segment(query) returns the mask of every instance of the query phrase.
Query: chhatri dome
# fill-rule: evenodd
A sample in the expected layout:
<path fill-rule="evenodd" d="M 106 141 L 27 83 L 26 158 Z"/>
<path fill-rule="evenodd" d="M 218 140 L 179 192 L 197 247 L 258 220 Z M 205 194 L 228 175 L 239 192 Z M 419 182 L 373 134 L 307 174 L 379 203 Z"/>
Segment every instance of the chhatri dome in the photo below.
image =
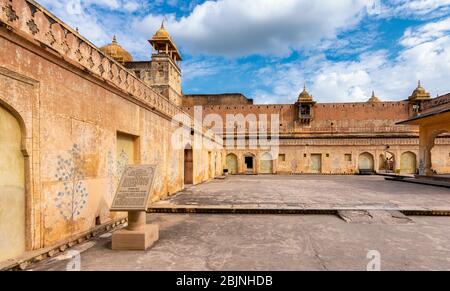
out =
<path fill-rule="evenodd" d="M 164 21 L 161 25 L 160 29 L 154 34 L 151 40 L 149 40 L 150 43 L 154 49 L 156 51 L 159 53 L 163 53 L 169 55 L 175 62 L 182 61 L 182 59 L 181 55 L 179 51 L 168 32 L 166 30 L 164 26 Z"/>
<path fill-rule="evenodd" d="M 380 99 L 376 96 L 374 91 L 373 90 L 371 98 L 367 101 L 370 103 L 376 103 L 381 102 Z"/>
<path fill-rule="evenodd" d="M 112 43 L 100 48 L 100 50 L 115 60 L 121 63 L 132 62 L 133 58 L 131 54 L 120 46 L 117 41 L 116 37 L 114 35 L 112 42 Z"/>
<path fill-rule="evenodd" d="M 411 100 L 417 100 L 430 99 L 431 96 L 421 84 L 421 82 L 419 79 L 418 86 L 415 90 L 414 90 L 412 94 L 409 98 Z"/>
<path fill-rule="evenodd" d="M 313 101 L 313 97 L 307 92 L 306 85 L 305 85 L 303 90 L 299 95 L 297 103 L 311 102 Z"/>

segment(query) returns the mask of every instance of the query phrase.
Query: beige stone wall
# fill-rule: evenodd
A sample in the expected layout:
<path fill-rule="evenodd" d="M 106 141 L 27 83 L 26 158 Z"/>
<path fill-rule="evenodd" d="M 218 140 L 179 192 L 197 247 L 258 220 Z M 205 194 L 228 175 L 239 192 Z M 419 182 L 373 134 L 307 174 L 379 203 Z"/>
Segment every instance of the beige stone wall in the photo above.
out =
<path fill-rule="evenodd" d="M 401 163 L 402 154 L 411 153 L 416 157 L 416 170 L 419 166 L 419 148 L 418 139 L 411 139 L 406 142 L 393 139 L 389 140 L 384 139 L 369 145 L 363 142 L 358 145 L 358 141 L 350 143 L 337 145 L 326 145 L 327 141 L 321 141 L 322 145 L 318 144 L 314 145 L 304 144 L 281 145 L 278 154 L 284 156 L 284 161 L 279 157 L 274 157 L 272 162 L 274 174 L 314 174 L 313 155 L 321 155 L 321 174 L 357 174 L 359 170 L 361 155 L 368 153 L 373 159 L 373 168 L 375 172 L 384 172 L 384 157 L 387 151 L 394 156 L 394 172 L 401 174 L 412 174 L 402 172 Z M 440 173 L 450 173 L 450 169 L 448 167 L 450 159 L 450 139 L 446 138 L 441 140 L 437 146 L 433 150 L 433 162 L 434 168 Z M 255 156 L 255 165 L 256 173 L 266 172 L 261 167 L 267 167 L 267 163 L 262 162 L 262 156 L 270 151 L 257 149 L 259 150 L 228 150 L 226 155 L 233 154 L 237 156 L 239 174 L 245 173 L 245 156 Z M 391 142 L 390 149 L 386 151 L 385 142 Z M 228 167 L 226 160 L 224 160 L 224 168 Z"/>
<path fill-rule="evenodd" d="M 432 149 L 432 169 L 436 171 L 437 171 L 438 174 L 449 174 L 450 172 L 450 148 L 447 146 L 438 146 L 440 145 L 436 146 Z"/>
<path fill-rule="evenodd" d="M 16 220 L 25 228 L 26 250 L 51 246 L 94 228 L 97 222 L 104 223 L 123 215 L 109 212 L 123 163 L 117 149 L 124 146 L 129 152 L 131 145 L 118 138 L 119 133 L 131 136 L 137 150 L 133 153 L 135 162 L 159 165 L 151 200 L 155 201 L 183 189 L 183 151 L 171 147 L 171 136 L 175 129 L 171 123 L 171 116 L 183 112 L 178 108 L 135 78 L 118 64 L 105 57 L 99 61 L 100 52 L 83 40 L 68 32 L 66 38 L 71 37 L 76 44 L 70 42 L 70 54 L 62 58 L 64 50 L 61 44 L 67 45 L 55 31 L 63 29 L 52 24 L 52 34 L 59 42 L 49 42 L 55 49 L 46 49 L 44 43 L 49 35 L 41 32 L 49 31 L 51 23 L 42 12 L 34 13 L 34 19 L 24 1 L 15 1 L 13 7 L 20 20 L 8 21 L 3 8 L 4 3 L 0 2 L 0 21 L 5 21 L 14 27 L 11 33 L 3 26 L 0 30 L 0 103 L 14 110 L 20 119 L 23 130 L 22 143 L 25 165 L 22 169 L 25 174 L 26 211 L 24 223 L 19 216 Z M 196 184 L 214 178 L 214 173 L 207 170 L 212 164 L 208 164 L 208 152 L 200 149 L 196 162 Z M 26 23 L 32 20 L 39 26 L 39 34 L 33 35 Z M 10 249 L 7 256 L 15 255 L 14 250 Z M 216 173 L 222 173 L 219 162 Z M 77 60 L 80 50 L 83 57 Z M 221 153 L 217 149 L 212 154 Z M 61 49 L 61 55 L 55 52 Z"/>
<path fill-rule="evenodd" d="M 212 95 L 204 94 L 200 94 L 184 95 L 182 105 L 186 107 L 201 106 L 222 105 L 220 106 L 227 105 L 249 105 L 253 104 L 253 100 L 249 99 L 245 96 L 241 94 L 235 94 L 229 93 L 231 94 L 210 94 Z"/>

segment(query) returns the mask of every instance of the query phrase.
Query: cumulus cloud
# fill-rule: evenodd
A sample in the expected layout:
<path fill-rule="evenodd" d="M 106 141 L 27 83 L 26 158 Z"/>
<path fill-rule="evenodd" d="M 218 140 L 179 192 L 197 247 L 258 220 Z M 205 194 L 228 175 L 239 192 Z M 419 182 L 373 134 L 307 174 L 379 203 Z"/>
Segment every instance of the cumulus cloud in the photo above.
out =
<path fill-rule="evenodd" d="M 138 30 L 147 35 L 152 34 L 165 17 L 167 28 L 186 53 L 193 55 L 205 54 L 236 57 L 256 54 L 284 56 L 288 55 L 294 50 L 313 47 L 324 40 L 335 39 L 338 33 L 357 24 L 366 13 L 368 5 L 372 4 L 374 0 L 318 0 L 314 1 L 306 0 L 285 0 L 281 2 L 277 0 L 220 0 L 215 2 L 208 1 L 196 6 L 189 15 L 178 19 L 173 15 L 149 15 L 135 22 L 133 26 Z"/>
<path fill-rule="evenodd" d="M 167 28 L 186 57 L 183 66 L 183 78 L 189 84 L 194 83 L 197 91 L 204 91 L 200 79 L 214 77 L 218 85 L 222 76 L 242 74 L 242 70 L 247 69 L 246 89 L 259 103 L 293 103 L 305 82 L 315 98 L 321 101 L 367 101 L 373 89 L 383 100 L 398 100 L 407 98 L 420 78 L 431 93 L 447 93 L 450 76 L 450 0 L 291 0 L 229 0 L 209 1 L 199 4 L 195 1 L 171 0 L 165 3 L 161 0 L 149 2 L 145 0 L 40 0 L 42 4 L 70 25 L 78 28 L 82 34 L 99 46 L 109 43 L 113 34 L 117 34 L 120 43 L 138 59 L 150 59 L 151 49 L 146 40 L 150 38 L 164 20 Z M 396 52 L 372 48 L 372 40 L 380 37 L 376 21 L 385 18 L 403 18 L 421 19 L 422 25 L 406 29 L 402 37 L 397 40 Z M 180 11 L 189 11 L 182 17 L 176 14 L 160 14 L 156 8 L 164 5 L 178 6 Z M 251 55 L 263 55 L 268 61 L 245 68 L 252 61 L 244 58 Z M 300 50 L 302 57 L 281 58 Z M 186 92 L 193 89 L 185 86 Z M 369 25 L 364 24 L 369 18 Z"/>
<path fill-rule="evenodd" d="M 406 47 L 412 47 L 441 38 L 449 34 L 450 30 L 450 17 L 437 22 L 432 22 L 422 26 L 417 29 L 408 28 L 405 33 L 401 41 L 401 44 Z"/>
<path fill-rule="evenodd" d="M 270 67 L 262 70 L 266 74 L 276 78 L 261 78 L 261 81 L 269 82 L 273 89 L 263 91 L 255 90 L 255 98 L 263 100 L 263 102 L 290 103 L 294 100 L 305 82 L 309 85 L 309 89 L 316 98 L 323 102 L 338 101 L 336 102 L 364 101 L 368 100 L 373 89 L 382 100 L 399 100 L 406 99 L 415 88 L 417 80 L 421 80 L 424 85 L 434 94 L 444 94 L 449 92 L 448 81 L 450 77 L 450 51 L 449 18 L 408 29 L 398 42 L 403 47 L 394 60 L 390 58 L 388 52 L 384 50 L 380 50 L 360 55 L 356 60 L 348 61 L 329 61 L 322 55 L 312 60 L 295 64 L 285 64 L 274 68 Z"/>
<path fill-rule="evenodd" d="M 78 29 L 80 33 L 91 41 L 99 46 L 111 41 L 111 38 L 114 33 L 121 25 L 119 24 L 121 21 L 112 17 L 107 20 L 104 19 L 104 15 L 97 9 L 99 8 L 114 13 L 118 12 L 125 13 L 132 13 L 146 6 L 146 0 L 41 0 L 38 2 L 51 11 L 65 22 L 74 28 Z"/>

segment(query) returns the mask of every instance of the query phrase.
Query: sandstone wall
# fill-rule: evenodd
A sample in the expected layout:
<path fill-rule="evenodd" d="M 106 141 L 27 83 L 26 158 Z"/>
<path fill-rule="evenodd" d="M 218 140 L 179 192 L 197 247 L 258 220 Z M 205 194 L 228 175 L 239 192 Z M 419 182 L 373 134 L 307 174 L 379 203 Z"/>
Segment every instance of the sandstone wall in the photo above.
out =
<path fill-rule="evenodd" d="M 418 127 L 412 126 L 397 125 L 395 123 L 408 119 L 408 102 L 381 102 L 374 104 L 366 103 L 316 104 L 313 109 L 314 118 L 309 125 L 302 125 L 297 122 L 297 111 L 295 105 L 209 105 L 203 106 L 203 115 L 214 114 L 218 114 L 225 122 L 227 115 L 236 115 L 241 114 L 245 117 L 250 115 L 254 115 L 258 121 L 266 114 L 268 130 L 272 126 L 270 116 L 275 114 L 279 116 L 279 130 L 281 134 L 313 135 L 322 134 L 327 134 L 344 135 L 357 133 L 376 134 L 408 133 L 418 135 Z M 184 109 L 192 115 L 194 114 L 194 106 L 185 106 Z M 226 126 L 224 121 L 224 131 Z"/>
<path fill-rule="evenodd" d="M 183 106 L 187 107 L 198 106 L 224 105 L 248 105 L 253 104 L 253 100 L 248 98 L 241 94 L 237 93 L 236 94 L 230 93 L 232 94 L 199 94 L 183 95 Z"/>
<path fill-rule="evenodd" d="M 158 164 L 159 168 L 152 197 L 154 201 L 183 189 L 183 150 L 173 148 L 171 142 L 172 133 L 177 129 L 171 124 L 172 116 L 184 113 L 174 104 L 150 88 L 133 74 L 106 56 L 86 40 L 33 2 L 19 0 L 9 1 L 1 0 L 0 6 L 0 107 L 13 113 L 21 127 L 21 150 L 24 158 L 25 188 L 25 239 L 26 251 L 50 246 L 93 229 L 96 225 L 105 223 L 124 215 L 108 212 L 123 167 L 129 160 L 135 163 Z M 220 156 L 221 150 L 198 150 L 194 158 L 194 182 L 199 183 L 212 179 L 214 175 L 221 172 L 222 162 L 218 157 L 215 165 L 208 157 Z M 123 146 L 119 140 L 118 135 L 127 135 L 133 146 Z M 121 146 L 125 148 L 123 156 L 117 148 Z M 189 124 L 189 118 L 185 113 L 183 119 Z M 1 203 L 2 211 L 7 210 L 7 206 Z M 126 151 L 133 151 L 131 159 Z"/>
<path fill-rule="evenodd" d="M 338 141 L 333 139 L 319 140 L 292 140 L 292 142 L 282 141 L 278 152 L 278 156 L 274 156 L 271 162 L 273 165 L 273 174 L 315 174 L 312 157 L 319 154 L 321 157 L 320 173 L 333 175 L 342 174 L 359 174 L 361 154 L 369 154 L 373 160 L 373 171 L 379 173 L 384 173 L 386 169 L 384 165 L 386 156 L 390 155 L 394 156 L 394 166 L 391 173 L 406 174 L 414 174 L 419 168 L 419 140 L 416 138 L 408 139 L 353 139 Z M 432 157 L 433 169 L 440 174 L 450 173 L 450 138 L 440 138 L 436 141 L 436 145 L 432 152 Z M 240 174 L 246 173 L 245 160 L 246 155 L 255 157 L 255 169 L 254 173 L 258 174 L 263 172 L 261 168 L 263 154 L 270 154 L 271 150 L 258 148 L 254 150 L 250 149 L 240 150 L 227 150 L 227 155 L 233 155 L 237 156 L 238 172 Z M 405 170 L 403 163 L 408 163 L 408 161 L 403 160 L 406 153 L 412 153 L 414 160 L 413 164 L 416 171 Z M 386 149 L 386 144 L 390 145 L 390 149 Z M 231 167 L 225 163 L 224 168 Z"/>

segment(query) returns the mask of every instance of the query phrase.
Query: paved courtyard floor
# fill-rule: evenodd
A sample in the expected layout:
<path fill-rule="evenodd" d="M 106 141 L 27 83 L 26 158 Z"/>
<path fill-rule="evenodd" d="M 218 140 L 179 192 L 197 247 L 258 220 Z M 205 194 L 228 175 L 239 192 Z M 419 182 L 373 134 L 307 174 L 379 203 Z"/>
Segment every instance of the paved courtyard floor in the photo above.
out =
<path fill-rule="evenodd" d="M 156 203 L 151 207 L 200 207 L 274 209 L 278 208 L 307 209 L 336 209 L 339 215 L 205 214 L 147 214 L 148 223 L 157 223 L 160 227 L 160 239 L 149 251 L 111 251 L 111 233 L 75 247 L 81 254 L 81 270 L 218 270 L 366 270 L 369 260 L 367 256 L 370 249 L 381 253 L 381 270 L 450 270 L 450 217 L 405 216 L 397 210 L 429 209 L 450 210 L 450 189 L 388 181 L 378 176 L 233 176 L 223 180 L 216 180 L 200 185 L 191 187 L 165 201 Z M 57 257 L 32 266 L 32 270 L 65 270 L 70 258 L 65 253 Z"/>
<path fill-rule="evenodd" d="M 147 223 L 158 223 L 161 227 L 159 240 L 149 251 L 112 251 L 110 234 L 78 246 L 74 249 L 81 251 L 81 270 L 175 270 L 179 271 L 196 270 L 202 271 L 241 270 L 357 270 L 365 271 L 369 262 L 367 255 L 370 250 L 376 250 L 381 254 L 381 270 L 450 270 L 450 217 L 410 217 L 414 223 L 404 224 L 369 224 L 347 223 L 336 216 L 320 215 L 222 215 L 200 214 L 149 214 Z M 65 270 L 70 258 L 65 254 L 34 266 L 31 270 Z"/>
<path fill-rule="evenodd" d="M 344 210 L 348 209 L 357 210 L 424 210 L 450 211 L 450 189 L 430 186 L 388 181 L 381 176 L 270 176 L 231 176 L 224 180 L 216 180 L 196 186 L 192 186 L 165 201 L 161 201 L 152 205 L 153 209 L 166 208 L 225 208 L 276 209 L 319 209 Z"/>

